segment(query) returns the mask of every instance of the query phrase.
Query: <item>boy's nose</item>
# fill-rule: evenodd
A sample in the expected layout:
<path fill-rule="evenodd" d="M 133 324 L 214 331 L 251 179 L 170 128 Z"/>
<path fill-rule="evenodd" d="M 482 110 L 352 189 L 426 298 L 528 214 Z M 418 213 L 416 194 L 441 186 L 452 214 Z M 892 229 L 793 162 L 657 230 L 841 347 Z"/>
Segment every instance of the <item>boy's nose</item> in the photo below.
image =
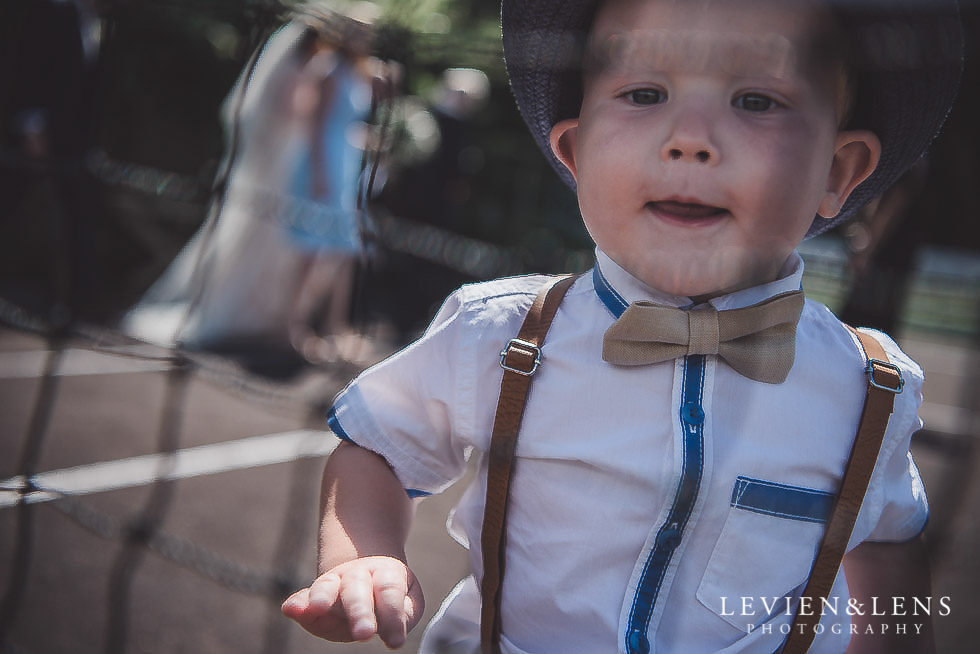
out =
<path fill-rule="evenodd" d="M 706 117 L 687 113 L 678 118 L 661 149 L 661 159 L 665 162 L 682 162 L 706 165 L 717 165 L 720 160 L 720 150 L 714 142 L 711 136 L 710 120 Z"/>

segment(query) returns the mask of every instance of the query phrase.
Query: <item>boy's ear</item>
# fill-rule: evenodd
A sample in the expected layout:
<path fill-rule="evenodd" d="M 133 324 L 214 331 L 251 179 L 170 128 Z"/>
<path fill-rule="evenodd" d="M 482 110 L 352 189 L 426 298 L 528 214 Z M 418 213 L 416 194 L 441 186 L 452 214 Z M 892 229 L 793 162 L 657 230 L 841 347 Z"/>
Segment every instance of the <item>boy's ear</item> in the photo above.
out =
<path fill-rule="evenodd" d="M 578 118 L 561 120 L 550 131 L 550 142 L 551 150 L 570 172 L 577 180 L 577 169 L 575 161 L 575 153 L 577 142 L 577 131 L 579 123 Z"/>
<path fill-rule="evenodd" d="M 881 145 L 877 136 L 872 132 L 865 130 L 849 130 L 839 132 L 836 138 L 834 156 L 825 191 L 817 212 L 823 218 L 832 218 L 838 214 L 852 191 L 873 172 L 878 163 L 881 152 Z"/>

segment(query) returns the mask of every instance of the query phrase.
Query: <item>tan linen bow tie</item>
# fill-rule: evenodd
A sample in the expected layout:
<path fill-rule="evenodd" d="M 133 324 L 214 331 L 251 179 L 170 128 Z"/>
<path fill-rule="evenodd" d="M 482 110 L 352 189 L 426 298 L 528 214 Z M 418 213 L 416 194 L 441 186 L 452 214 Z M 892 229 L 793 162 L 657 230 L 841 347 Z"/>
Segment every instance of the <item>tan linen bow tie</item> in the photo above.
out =
<path fill-rule="evenodd" d="M 605 334 L 603 344 L 603 359 L 611 363 L 623 365 L 642 365 L 670 360 L 689 355 L 720 355 L 737 373 L 754 380 L 775 384 L 784 382 L 794 362 L 796 329 L 804 304 L 803 291 L 791 291 L 744 308 L 719 311 L 709 305 L 702 305 L 687 311 L 645 301 L 633 302 Z"/>

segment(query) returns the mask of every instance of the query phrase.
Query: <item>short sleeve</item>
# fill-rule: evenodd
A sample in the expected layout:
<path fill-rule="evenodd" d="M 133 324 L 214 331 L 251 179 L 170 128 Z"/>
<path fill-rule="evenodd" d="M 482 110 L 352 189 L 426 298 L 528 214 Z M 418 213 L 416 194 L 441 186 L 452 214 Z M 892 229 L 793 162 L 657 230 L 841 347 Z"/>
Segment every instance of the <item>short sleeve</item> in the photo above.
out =
<path fill-rule="evenodd" d="M 424 495 L 441 491 L 463 474 L 467 453 L 467 445 L 459 438 L 460 406 L 456 393 L 458 378 L 467 374 L 460 361 L 461 304 L 457 292 L 448 298 L 431 324 L 421 338 L 396 354 L 363 372 L 336 397 L 328 416 L 328 424 L 337 436 L 381 455 L 389 464 L 404 487 L 413 495 Z"/>
<path fill-rule="evenodd" d="M 547 276 L 529 275 L 466 285 L 450 295 L 422 337 L 398 353 L 362 373 L 338 395 L 328 417 L 328 424 L 338 436 L 385 457 L 404 487 L 414 496 L 441 492 L 464 474 L 469 453 L 486 449 L 502 372 L 499 363 L 499 351 L 517 332 L 530 305 Z"/>
<path fill-rule="evenodd" d="M 851 548 L 864 540 L 884 542 L 903 542 L 915 537 L 924 529 L 928 516 L 928 504 L 924 487 L 910 450 L 912 436 L 923 424 L 917 413 L 922 401 L 923 373 L 917 364 L 913 361 L 889 338 L 882 333 L 869 331 L 882 345 L 891 361 L 901 369 L 905 385 L 904 390 L 895 396 L 895 405 L 862 509 L 851 542 Z"/>

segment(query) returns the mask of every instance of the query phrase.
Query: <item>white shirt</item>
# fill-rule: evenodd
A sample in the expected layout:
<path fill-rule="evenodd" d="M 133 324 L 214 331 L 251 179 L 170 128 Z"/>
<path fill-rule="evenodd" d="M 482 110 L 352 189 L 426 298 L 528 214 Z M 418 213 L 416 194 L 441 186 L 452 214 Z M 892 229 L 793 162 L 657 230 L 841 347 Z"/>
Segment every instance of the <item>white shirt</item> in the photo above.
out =
<path fill-rule="evenodd" d="M 781 645 L 810 567 L 855 434 L 867 384 L 861 350 L 851 333 L 822 305 L 807 300 L 798 328 L 795 363 L 786 382 L 775 386 L 743 378 L 715 356 L 693 357 L 648 366 L 620 367 L 601 360 L 602 335 L 629 302 L 644 299 L 685 308 L 691 300 L 657 293 L 628 274 L 599 251 L 597 269 L 576 281 L 560 308 L 543 347 L 544 361 L 533 382 L 518 443 L 507 521 L 507 556 L 502 608 L 502 649 L 517 654 L 636 652 L 772 652 Z M 384 456 L 412 495 L 442 491 L 463 473 L 469 453 L 487 451 L 501 376 L 498 353 L 518 329 L 544 278 L 532 275 L 465 286 L 450 297 L 421 339 L 363 374 L 339 395 L 328 420 L 337 434 Z M 852 536 L 851 547 L 867 539 L 902 541 L 920 533 L 928 514 L 924 491 L 908 450 L 911 435 L 919 426 L 922 372 L 886 335 L 875 334 L 907 383 L 897 400 L 872 480 Z M 480 548 L 486 461 L 450 519 L 450 533 L 468 547 L 475 578 L 459 585 L 423 638 L 422 652 L 478 652 Z M 718 310 L 743 307 L 801 286 L 803 262 L 794 255 L 780 280 L 710 300 Z M 832 591 L 840 613 L 825 615 L 812 652 L 843 652 L 849 639 L 848 592 L 841 573 Z"/>

